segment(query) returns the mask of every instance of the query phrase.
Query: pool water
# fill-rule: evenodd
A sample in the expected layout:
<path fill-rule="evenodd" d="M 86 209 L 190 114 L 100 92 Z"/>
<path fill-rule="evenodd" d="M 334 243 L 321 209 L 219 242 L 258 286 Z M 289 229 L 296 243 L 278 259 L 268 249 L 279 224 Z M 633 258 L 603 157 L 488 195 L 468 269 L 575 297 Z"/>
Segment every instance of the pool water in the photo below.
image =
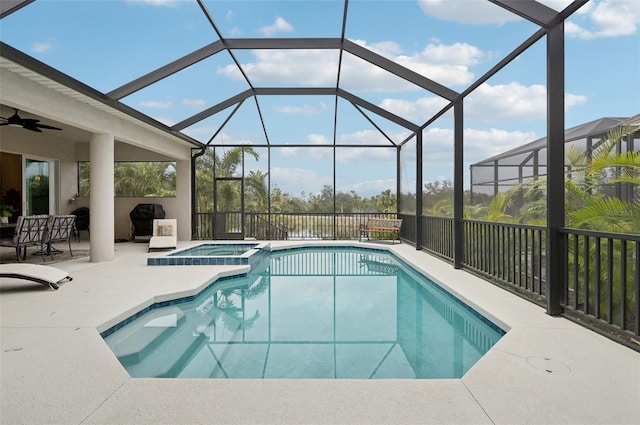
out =
<path fill-rule="evenodd" d="M 505 334 L 502 330 L 392 255 L 383 251 L 358 248 L 305 248 L 271 252 L 247 275 L 219 280 L 198 295 L 154 307 L 103 333 L 105 340 L 132 377 L 225 378 L 415 379 L 444 378 L 460 378 Z"/>

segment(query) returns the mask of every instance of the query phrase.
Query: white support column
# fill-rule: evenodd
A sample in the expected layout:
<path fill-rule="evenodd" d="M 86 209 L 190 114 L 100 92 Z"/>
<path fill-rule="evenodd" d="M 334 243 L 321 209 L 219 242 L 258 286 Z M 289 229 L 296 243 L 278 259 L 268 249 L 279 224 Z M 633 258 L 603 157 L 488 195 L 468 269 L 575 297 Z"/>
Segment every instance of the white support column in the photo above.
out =
<path fill-rule="evenodd" d="M 90 233 L 90 262 L 101 262 L 113 260 L 115 247 L 114 238 L 115 231 L 114 215 L 114 136 L 110 134 L 92 134 L 90 140 L 90 212 L 91 216 Z"/>
<path fill-rule="evenodd" d="M 191 160 L 176 160 L 176 189 L 177 205 L 179 205 L 179 210 L 176 216 L 178 223 L 178 240 L 191 240 Z"/>

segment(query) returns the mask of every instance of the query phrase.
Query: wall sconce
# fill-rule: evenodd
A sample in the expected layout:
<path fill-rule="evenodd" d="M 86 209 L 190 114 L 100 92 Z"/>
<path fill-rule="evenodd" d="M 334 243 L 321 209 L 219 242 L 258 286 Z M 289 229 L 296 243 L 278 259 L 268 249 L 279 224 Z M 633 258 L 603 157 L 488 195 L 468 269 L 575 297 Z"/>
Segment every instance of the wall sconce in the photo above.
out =
<path fill-rule="evenodd" d="M 69 204 L 70 202 L 71 204 L 75 203 L 76 199 L 80 196 L 79 193 L 76 193 L 76 194 L 72 196 L 69 200 Z"/>

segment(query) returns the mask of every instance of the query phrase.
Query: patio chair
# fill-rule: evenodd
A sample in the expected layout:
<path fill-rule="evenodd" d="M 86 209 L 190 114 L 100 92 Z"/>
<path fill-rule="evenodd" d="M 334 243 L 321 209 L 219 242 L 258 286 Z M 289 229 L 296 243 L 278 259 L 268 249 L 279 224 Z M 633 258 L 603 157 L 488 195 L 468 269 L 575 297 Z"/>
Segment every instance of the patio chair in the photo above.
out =
<path fill-rule="evenodd" d="M 17 220 L 16 227 L 12 238 L 2 239 L 0 242 L 0 246 L 11 247 L 15 248 L 16 252 L 16 260 L 19 262 L 26 259 L 26 249 L 30 246 L 39 246 L 43 261 L 45 261 L 45 234 L 49 217 L 48 215 L 34 215 L 30 216 L 19 216 Z"/>
<path fill-rule="evenodd" d="M 51 245 L 55 242 L 67 242 L 69 248 L 69 252 L 72 258 L 73 256 L 71 245 L 71 240 L 74 233 L 76 217 L 75 215 L 53 215 L 48 218 L 46 233 L 44 235 L 44 243 L 46 246 L 46 254 L 51 256 L 53 258 L 54 254 L 62 252 Z"/>
<path fill-rule="evenodd" d="M 157 250 L 176 249 L 177 245 L 177 219 L 153 219 L 153 234 L 149 241 L 149 246 L 148 251 Z"/>

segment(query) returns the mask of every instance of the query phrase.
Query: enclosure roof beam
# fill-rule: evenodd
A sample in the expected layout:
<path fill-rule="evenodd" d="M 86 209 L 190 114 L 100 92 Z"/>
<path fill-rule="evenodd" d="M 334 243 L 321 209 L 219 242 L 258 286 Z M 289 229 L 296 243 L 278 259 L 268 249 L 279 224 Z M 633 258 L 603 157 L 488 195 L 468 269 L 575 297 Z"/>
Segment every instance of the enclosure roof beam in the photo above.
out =
<path fill-rule="evenodd" d="M 268 49 L 272 50 L 283 49 L 338 49 L 342 48 L 342 40 L 339 38 L 244 38 L 240 39 L 234 38 L 225 38 L 224 42 L 227 48 L 231 49 L 248 50 Z"/>
<path fill-rule="evenodd" d="M 544 28 L 548 28 L 552 26 L 558 14 L 555 10 L 543 4 L 533 0 L 488 0 L 491 2 L 513 13 L 538 25 Z"/>
<path fill-rule="evenodd" d="M 455 100 L 460 94 L 415 72 L 401 65 L 349 40 L 344 40 L 344 50 L 385 70 L 403 79 L 427 90 L 437 95 L 450 101 Z"/>
<path fill-rule="evenodd" d="M 370 111 L 398 125 L 414 132 L 418 131 L 420 127 L 413 123 L 344 90 L 334 88 L 312 87 L 292 87 L 288 88 L 278 87 L 268 87 L 262 88 L 248 89 L 228 99 L 174 125 L 171 129 L 175 131 L 179 131 L 215 114 L 253 95 L 337 95 L 347 100 L 352 103 Z"/>
<path fill-rule="evenodd" d="M 337 94 L 355 105 L 358 105 L 396 124 L 412 131 L 412 132 L 416 132 L 420 130 L 419 126 L 394 114 L 367 101 L 344 90 L 339 89 Z"/>
<path fill-rule="evenodd" d="M 222 41 L 216 41 L 176 60 L 126 84 L 108 93 L 107 96 L 114 99 L 121 99 L 154 83 L 186 68 L 219 52 L 225 49 Z"/>
<path fill-rule="evenodd" d="M 253 90 L 248 89 L 219 103 L 174 125 L 171 129 L 175 131 L 180 131 L 200 121 L 218 113 L 219 112 L 231 106 L 243 101 L 253 95 Z"/>

